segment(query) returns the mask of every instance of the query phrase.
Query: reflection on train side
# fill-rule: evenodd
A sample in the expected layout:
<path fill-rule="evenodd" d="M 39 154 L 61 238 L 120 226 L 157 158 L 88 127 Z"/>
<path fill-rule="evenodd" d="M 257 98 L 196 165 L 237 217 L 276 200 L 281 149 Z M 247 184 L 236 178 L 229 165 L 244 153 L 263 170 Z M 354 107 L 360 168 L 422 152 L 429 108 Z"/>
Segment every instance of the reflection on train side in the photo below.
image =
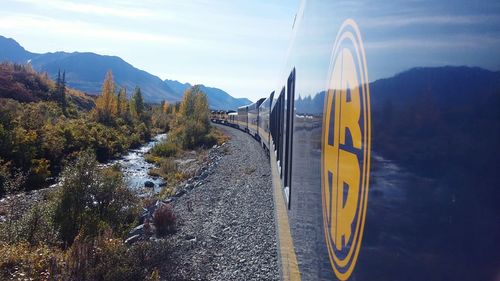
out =
<path fill-rule="evenodd" d="M 286 279 L 321 280 L 468 280 L 500 281 L 500 176 L 498 169 L 500 154 L 500 28 L 500 7 L 495 0 L 485 0 L 479 5 L 466 1 L 425 0 L 414 2 L 380 1 L 312 1 L 303 1 L 296 18 L 292 43 L 280 87 L 267 97 L 227 115 L 227 123 L 251 133 L 270 153 L 270 159 L 276 161 L 279 190 L 275 195 L 284 197 L 287 224 L 278 221 L 279 227 L 288 226 L 287 231 L 279 231 L 280 246 L 293 249 L 281 249 L 282 277 Z M 345 152 L 351 156 L 349 161 L 342 161 L 339 155 Z M 362 62 L 362 42 L 366 49 L 366 62 Z M 358 259 L 352 258 L 359 249 Z M 355 109 L 349 107 L 359 102 Z"/>

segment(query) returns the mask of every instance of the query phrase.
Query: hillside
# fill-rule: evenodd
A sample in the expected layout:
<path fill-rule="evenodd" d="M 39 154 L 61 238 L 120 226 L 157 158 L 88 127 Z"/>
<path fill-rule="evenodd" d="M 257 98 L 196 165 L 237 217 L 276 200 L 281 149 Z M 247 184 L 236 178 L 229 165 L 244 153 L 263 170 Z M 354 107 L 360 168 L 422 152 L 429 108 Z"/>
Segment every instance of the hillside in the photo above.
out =
<path fill-rule="evenodd" d="M 203 85 L 199 85 L 202 91 L 207 94 L 208 99 L 209 103 L 211 109 L 230 110 L 234 110 L 241 106 L 253 103 L 251 101 L 245 98 L 235 98 L 230 95 L 226 92 L 218 88 L 210 87 Z M 184 91 L 188 88 L 192 86 L 190 83 L 183 83 L 176 81 L 166 79 L 168 80 L 163 81 L 173 90 L 178 94 L 182 95 Z"/>
<path fill-rule="evenodd" d="M 65 70 L 67 83 L 69 86 L 92 95 L 97 95 L 101 92 L 102 82 L 106 72 L 111 69 L 118 85 L 126 88 L 129 97 L 136 86 L 140 86 L 146 102 L 153 103 L 159 103 L 164 100 L 171 102 L 179 102 L 185 89 L 192 85 L 188 83 L 184 84 L 171 80 L 163 81 L 158 77 L 137 68 L 116 56 L 101 55 L 88 52 L 60 52 L 40 54 L 29 52 L 13 39 L 0 36 L 0 62 L 5 61 L 22 64 L 30 62 L 36 71 L 48 73 L 50 78 L 55 79 L 59 70 Z M 207 95 L 210 107 L 214 109 L 232 109 L 251 102 L 246 99 L 237 99 L 220 89 L 202 86 Z"/>
<path fill-rule="evenodd" d="M 56 86 L 54 81 L 50 80 L 46 75 L 42 75 L 36 72 L 31 68 L 27 66 L 8 63 L 0 63 L 0 98 L 7 98 L 16 100 L 20 102 L 33 102 L 53 100 L 54 98 L 52 95 Z M 66 90 L 68 100 L 81 108 L 88 109 L 94 107 L 94 98 L 74 89 L 68 87 Z"/>

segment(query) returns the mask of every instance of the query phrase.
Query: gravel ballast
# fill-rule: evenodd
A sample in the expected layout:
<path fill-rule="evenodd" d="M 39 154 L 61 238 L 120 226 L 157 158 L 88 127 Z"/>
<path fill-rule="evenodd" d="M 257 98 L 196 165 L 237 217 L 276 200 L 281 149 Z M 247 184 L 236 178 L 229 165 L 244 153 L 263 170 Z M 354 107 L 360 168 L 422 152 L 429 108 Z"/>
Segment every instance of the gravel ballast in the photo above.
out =
<path fill-rule="evenodd" d="M 236 129 L 223 126 L 215 125 L 232 138 L 223 145 L 210 151 L 211 163 L 206 177 L 187 192 L 171 202 L 177 217 L 177 232 L 166 239 L 171 241 L 172 250 L 171 255 L 173 267 L 166 277 L 172 280 L 279 280 L 276 236 L 274 218 L 274 208 L 271 177 L 271 170 L 268 159 L 259 143 L 247 134 Z"/>

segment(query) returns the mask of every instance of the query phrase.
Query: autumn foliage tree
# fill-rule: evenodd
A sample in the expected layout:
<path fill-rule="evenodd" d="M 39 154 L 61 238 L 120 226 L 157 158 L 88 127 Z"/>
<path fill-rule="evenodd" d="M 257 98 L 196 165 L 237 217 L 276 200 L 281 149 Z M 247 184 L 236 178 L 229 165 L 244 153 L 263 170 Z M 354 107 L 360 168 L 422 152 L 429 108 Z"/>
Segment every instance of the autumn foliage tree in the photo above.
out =
<path fill-rule="evenodd" d="M 179 109 L 176 115 L 175 127 L 173 133 L 172 133 L 174 141 L 183 148 L 188 148 L 190 149 L 207 143 L 207 137 L 210 131 L 208 102 L 206 95 L 201 90 L 199 86 L 195 86 L 185 91 L 183 99 L 180 104 Z"/>
<path fill-rule="evenodd" d="M 97 98 L 96 103 L 95 111 L 97 116 L 97 120 L 104 123 L 110 123 L 117 116 L 118 106 L 117 97 L 115 91 L 115 85 L 111 69 L 106 74 L 102 89 L 101 95 Z"/>

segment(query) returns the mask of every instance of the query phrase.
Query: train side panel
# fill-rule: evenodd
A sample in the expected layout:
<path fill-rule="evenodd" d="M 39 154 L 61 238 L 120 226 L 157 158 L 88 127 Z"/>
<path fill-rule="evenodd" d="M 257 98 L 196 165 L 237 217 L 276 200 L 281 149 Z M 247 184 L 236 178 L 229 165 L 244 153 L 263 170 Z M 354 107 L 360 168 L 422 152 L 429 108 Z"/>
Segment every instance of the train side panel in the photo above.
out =
<path fill-rule="evenodd" d="M 498 172 L 500 133 L 500 28 L 500 7 L 495 1 L 487 0 L 478 5 L 467 1 L 435 1 L 425 0 L 416 2 L 360 1 L 303 1 L 295 19 L 293 41 L 282 81 L 270 114 L 271 147 L 280 191 L 276 193 L 287 210 L 284 222 L 278 220 L 280 245 L 293 248 L 292 252 L 280 251 L 284 279 L 298 277 L 303 280 L 498 280 L 500 273 L 500 179 Z M 290 274 L 290 268 L 297 268 L 298 274 Z"/>

